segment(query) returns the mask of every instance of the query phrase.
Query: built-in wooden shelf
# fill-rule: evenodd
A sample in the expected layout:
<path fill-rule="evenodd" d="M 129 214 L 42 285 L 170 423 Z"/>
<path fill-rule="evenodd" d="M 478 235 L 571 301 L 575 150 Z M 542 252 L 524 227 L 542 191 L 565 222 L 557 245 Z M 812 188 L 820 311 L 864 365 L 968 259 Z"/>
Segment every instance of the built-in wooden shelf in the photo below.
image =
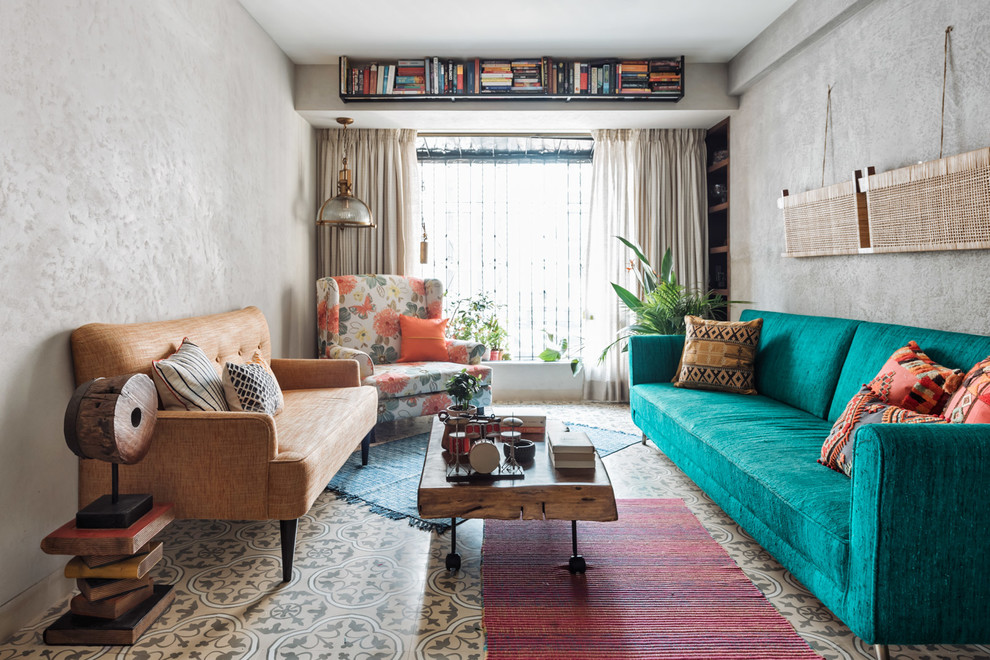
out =
<path fill-rule="evenodd" d="M 729 203 L 730 199 L 729 182 L 729 117 L 708 129 L 706 137 L 707 192 L 709 203 L 725 198 L 725 202 L 709 205 L 707 214 L 708 230 L 708 279 L 707 288 L 726 299 L 730 299 L 730 261 Z M 726 320 L 730 317 L 729 305 L 714 310 L 715 319 Z M 717 162 L 713 162 L 716 154 L 726 157 Z"/>
<path fill-rule="evenodd" d="M 729 158 L 725 159 L 712 165 L 707 169 L 708 173 L 712 173 L 722 169 L 728 167 L 729 163 Z"/>

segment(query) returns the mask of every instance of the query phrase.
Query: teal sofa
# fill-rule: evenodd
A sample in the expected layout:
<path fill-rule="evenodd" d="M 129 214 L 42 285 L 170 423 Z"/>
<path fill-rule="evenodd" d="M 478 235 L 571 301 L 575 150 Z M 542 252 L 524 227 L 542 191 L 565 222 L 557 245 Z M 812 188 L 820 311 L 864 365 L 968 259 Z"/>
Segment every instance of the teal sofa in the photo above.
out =
<path fill-rule="evenodd" d="M 816 463 L 823 441 L 850 398 L 877 373 L 893 351 L 914 339 L 935 362 L 966 370 L 990 354 L 990 337 L 841 319 L 746 310 L 740 320 L 764 319 L 756 366 L 757 396 L 674 388 L 671 384 L 683 348 L 684 336 L 635 336 L 630 341 L 630 405 L 634 423 L 699 487 L 809 589 L 863 641 L 876 645 L 877 657 L 886 657 L 888 644 L 970 644 L 990 642 L 990 425 L 868 425 L 854 435 L 855 460 L 851 479 Z"/>

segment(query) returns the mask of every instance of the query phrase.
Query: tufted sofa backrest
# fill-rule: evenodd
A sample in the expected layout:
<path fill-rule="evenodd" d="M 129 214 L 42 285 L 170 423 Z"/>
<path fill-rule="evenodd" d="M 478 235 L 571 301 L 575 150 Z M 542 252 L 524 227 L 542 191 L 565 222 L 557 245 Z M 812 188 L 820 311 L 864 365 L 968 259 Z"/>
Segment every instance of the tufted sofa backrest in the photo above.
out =
<path fill-rule="evenodd" d="M 153 360 L 164 358 L 177 350 L 185 336 L 200 347 L 214 363 L 219 373 L 226 362 L 247 362 L 258 349 L 267 360 L 271 360 L 271 344 L 268 325 L 263 313 L 256 307 L 251 306 L 237 311 L 168 321 L 127 324 L 113 324 L 93 323 L 82 326 L 72 333 L 71 340 L 76 385 L 94 378 L 133 373 L 151 374 Z"/>

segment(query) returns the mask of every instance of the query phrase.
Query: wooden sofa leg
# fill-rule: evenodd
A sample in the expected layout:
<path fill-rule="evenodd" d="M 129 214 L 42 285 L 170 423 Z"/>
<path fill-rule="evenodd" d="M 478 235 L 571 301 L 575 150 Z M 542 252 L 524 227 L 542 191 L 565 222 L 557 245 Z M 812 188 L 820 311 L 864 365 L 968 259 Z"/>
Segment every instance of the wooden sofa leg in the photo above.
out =
<path fill-rule="evenodd" d="M 642 434 L 642 441 L 641 441 L 643 445 L 646 445 L 648 439 L 646 433 Z"/>
<path fill-rule="evenodd" d="M 889 649 L 887 645 L 881 644 L 875 644 L 874 648 L 877 660 L 890 660 Z"/>
<path fill-rule="evenodd" d="M 368 466 L 370 446 L 374 439 L 375 432 L 373 427 L 362 440 L 361 445 L 361 462 L 362 466 Z"/>
<path fill-rule="evenodd" d="M 298 519 L 293 519 L 289 520 L 280 520 L 280 541 L 282 558 L 283 574 L 283 582 L 287 582 L 291 580 L 293 559 Z"/>

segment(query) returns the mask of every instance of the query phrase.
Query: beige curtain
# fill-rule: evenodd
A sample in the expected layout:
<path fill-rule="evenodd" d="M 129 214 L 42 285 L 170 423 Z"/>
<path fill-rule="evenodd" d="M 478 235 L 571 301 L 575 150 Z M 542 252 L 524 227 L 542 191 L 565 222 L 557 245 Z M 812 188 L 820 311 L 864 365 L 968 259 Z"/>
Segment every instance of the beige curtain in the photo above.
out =
<path fill-rule="evenodd" d="M 407 129 L 322 129 L 317 134 L 318 148 L 317 175 L 319 204 L 337 194 L 337 178 L 345 152 L 353 177 L 353 194 L 369 206 L 377 227 L 373 229 L 340 229 L 330 226 L 317 227 L 317 276 L 375 273 L 404 275 L 411 272 L 418 257 L 418 242 L 416 236 L 419 183 L 415 147 L 416 131 Z"/>
<path fill-rule="evenodd" d="M 705 211 L 706 185 L 704 130 L 649 129 L 645 130 L 595 130 L 590 224 L 586 238 L 585 323 L 585 398 L 591 400 L 628 401 L 628 354 L 612 349 L 603 363 L 598 364 L 598 355 L 632 319 L 626 307 L 620 303 L 611 286 L 613 282 L 636 292 L 636 277 L 627 267 L 633 255 L 614 236 L 622 236 L 637 242 L 657 270 L 666 247 L 671 246 L 678 281 L 689 287 L 707 287 L 707 227 Z"/>
<path fill-rule="evenodd" d="M 590 220 L 584 242 L 586 247 L 584 343 L 585 363 L 584 397 L 591 400 L 619 401 L 628 399 L 628 367 L 626 354 L 612 349 L 601 364 L 597 360 L 602 349 L 614 340 L 617 331 L 628 324 L 626 308 L 619 305 L 610 281 L 631 288 L 633 280 L 625 268 L 628 254 L 614 236 L 637 236 L 640 205 L 639 169 L 641 157 L 640 141 L 642 130 L 594 130 L 594 144 Z"/>
<path fill-rule="evenodd" d="M 671 247 L 675 272 L 679 283 L 691 288 L 708 288 L 707 264 L 706 168 L 705 129 L 650 129 L 645 131 L 640 142 L 642 161 L 640 221 L 636 237 L 645 254 L 657 269 L 666 247 Z"/>

